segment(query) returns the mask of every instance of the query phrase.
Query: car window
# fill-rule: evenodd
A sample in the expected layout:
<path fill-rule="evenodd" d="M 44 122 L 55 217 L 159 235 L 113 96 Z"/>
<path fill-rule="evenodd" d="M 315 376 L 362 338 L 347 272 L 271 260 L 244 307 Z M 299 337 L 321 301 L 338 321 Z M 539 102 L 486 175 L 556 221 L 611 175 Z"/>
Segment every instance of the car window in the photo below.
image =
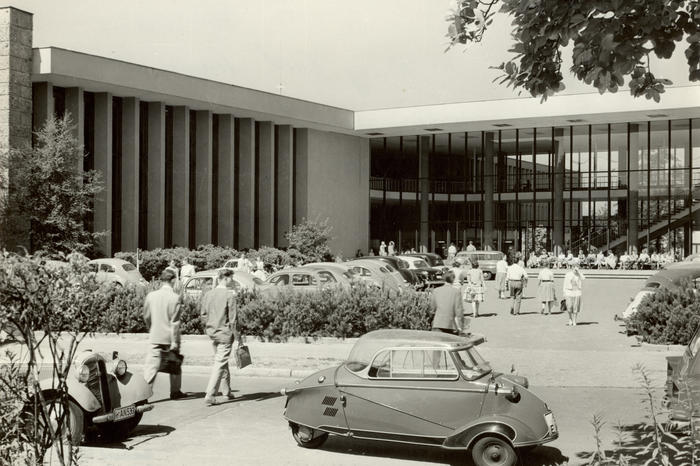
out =
<path fill-rule="evenodd" d="M 100 271 L 103 272 L 114 273 L 115 271 L 114 267 L 108 264 L 100 264 Z"/>
<path fill-rule="evenodd" d="M 438 258 L 434 259 L 434 260 L 432 265 L 438 267 L 444 266 L 444 262 L 442 259 Z"/>
<path fill-rule="evenodd" d="M 126 263 L 122 265 L 122 267 L 124 271 L 129 272 L 135 270 L 136 268 L 133 264 L 129 263 Z"/>
<path fill-rule="evenodd" d="M 309 286 L 316 285 L 316 279 L 312 275 L 308 274 L 297 273 L 292 275 L 292 286 Z"/>
<path fill-rule="evenodd" d="M 356 266 L 355 265 L 352 269 L 353 273 L 357 274 L 363 277 L 369 276 L 372 274 L 367 269 L 362 267 Z"/>
<path fill-rule="evenodd" d="M 289 275 L 285 274 L 282 274 L 277 276 L 270 279 L 270 283 L 280 286 L 288 285 L 289 283 Z"/>
<path fill-rule="evenodd" d="M 408 262 L 402 259 L 400 259 L 399 258 L 398 263 L 399 268 L 403 269 L 407 269 L 409 266 Z"/>
<path fill-rule="evenodd" d="M 373 362 L 369 372 L 371 377 L 380 378 L 413 379 L 456 379 L 459 375 L 452 359 L 446 350 L 395 349 L 385 351 L 379 354 Z"/>
<path fill-rule="evenodd" d="M 416 268 L 428 268 L 429 266 L 426 261 L 420 260 L 414 260 L 413 263 Z"/>
<path fill-rule="evenodd" d="M 383 273 L 389 273 L 389 270 L 388 269 L 384 267 L 380 267 L 380 271 Z"/>
<path fill-rule="evenodd" d="M 352 280 L 356 277 L 354 277 L 354 273 L 351 271 L 345 271 L 347 272 L 343 272 L 343 276 L 350 280 Z"/>
<path fill-rule="evenodd" d="M 386 264 L 385 267 L 389 272 L 395 272 L 396 270 L 392 265 L 388 264 Z"/>
<path fill-rule="evenodd" d="M 197 278 L 193 278 L 188 281 L 185 287 L 188 290 L 202 290 L 206 288 L 211 288 L 213 281 L 213 277 L 201 277 Z"/>
<path fill-rule="evenodd" d="M 336 283 L 337 281 L 336 279 L 331 272 L 325 271 L 319 271 L 318 274 L 319 280 L 321 284 Z"/>
<path fill-rule="evenodd" d="M 474 348 L 471 348 L 453 352 L 455 356 L 458 366 L 464 377 L 470 380 L 473 380 L 491 371 L 491 369 L 489 365 Z"/>
<path fill-rule="evenodd" d="M 93 273 L 96 273 L 98 270 L 98 264 L 92 263 L 93 264 L 88 264 L 89 271 Z"/>
<path fill-rule="evenodd" d="M 257 277 L 253 277 L 252 279 L 255 285 L 263 285 L 265 282 L 259 278 Z"/>

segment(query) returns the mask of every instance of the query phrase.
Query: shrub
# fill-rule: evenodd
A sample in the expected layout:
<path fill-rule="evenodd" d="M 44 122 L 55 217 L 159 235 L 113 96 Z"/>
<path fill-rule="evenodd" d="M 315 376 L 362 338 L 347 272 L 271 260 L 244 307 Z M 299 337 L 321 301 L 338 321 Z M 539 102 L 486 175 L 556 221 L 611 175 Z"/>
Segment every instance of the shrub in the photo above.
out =
<path fill-rule="evenodd" d="M 655 293 L 644 298 L 640 304 L 636 313 L 626 320 L 627 333 L 640 335 L 644 342 L 666 344 L 688 344 L 695 331 L 700 324 L 700 301 L 695 288 L 690 281 L 682 283 L 678 290 L 671 290 L 664 288 L 659 289 Z"/>
<path fill-rule="evenodd" d="M 186 259 L 199 270 L 206 270 L 221 267 L 228 260 L 237 257 L 239 254 L 235 249 L 231 248 L 209 245 L 200 245 L 197 249 L 193 250 L 182 247 L 148 250 L 140 251 L 139 258 L 139 270 L 146 280 L 152 280 L 158 278 L 159 274 L 166 268 L 171 260 L 175 260 L 179 267 L 185 257 Z M 115 258 L 120 258 L 128 261 L 136 265 L 136 252 L 120 252 L 115 254 Z"/>
<path fill-rule="evenodd" d="M 295 225 L 286 234 L 289 244 L 289 248 L 297 250 L 300 254 L 304 263 L 317 262 L 327 260 L 332 260 L 331 252 L 328 243 L 332 238 L 330 234 L 333 228 L 328 223 L 328 218 L 322 221 L 305 219 L 303 222 Z"/>

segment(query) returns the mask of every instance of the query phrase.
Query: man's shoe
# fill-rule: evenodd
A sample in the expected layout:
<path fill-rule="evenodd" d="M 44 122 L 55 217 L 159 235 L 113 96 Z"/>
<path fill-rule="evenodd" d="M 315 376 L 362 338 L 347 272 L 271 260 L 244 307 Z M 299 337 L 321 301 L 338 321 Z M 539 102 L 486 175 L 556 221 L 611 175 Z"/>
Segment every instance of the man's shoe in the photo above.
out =
<path fill-rule="evenodd" d="M 230 401 L 231 400 L 235 400 L 236 398 L 236 396 L 232 393 L 227 394 L 229 395 L 225 395 L 225 398 Z"/>
<path fill-rule="evenodd" d="M 213 406 L 218 404 L 218 400 L 216 398 L 212 397 L 205 397 L 204 400 L 206 406 Z"/>
<path fill-rule="evenodd" d="M 180 399 L 185 398 L 188 396 L 187 394 L 182 392 L 183 391 L 177 391 L 179 392 L 174 392 L 170 394 L 170 399 L 172 400 L 176 400 Z"/>

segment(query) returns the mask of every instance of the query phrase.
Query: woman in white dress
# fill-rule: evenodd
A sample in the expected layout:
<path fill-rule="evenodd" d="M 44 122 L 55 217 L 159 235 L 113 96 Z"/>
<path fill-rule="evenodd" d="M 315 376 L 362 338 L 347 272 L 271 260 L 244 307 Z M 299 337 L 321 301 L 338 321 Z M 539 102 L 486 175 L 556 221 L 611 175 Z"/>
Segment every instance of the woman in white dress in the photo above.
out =
<path fill-rule="evenodd" d="M 474 318 L 479 316 L 479 304 L 484 301 L 485 287 L 485 283 L 483 273 L 479 267 L 478 261 L 474 261 L 471 269 L 467 273 L 467 301 L 472 303 L 473 313 Z"/>
<path fill-rule="evenodd" d="M 580 312 L 582 295 L 582 283 L 585 278 L 584 276 L 577 267 L 576 267 L 568 271 L 564 278 L 563 287 L 563 295 L 566 300 L 567 311 L 569 316 L 569 321 L 567 325 L 572 326 L 576 326 L 578 313 Z"/>
<path fill-rule="evenodd" d="M 379 255 L 382 256 L 386 256 L 387 254 L 387 247 L 384 241 L 381 241 L 381 243 L 379 249 Z"/>
<path fill-rule="evenodd" d="M 554 285 L 554 276 L 549 263 L 547 263 L 538 275 L 538 280 L 539 282 L 537 294 L 539 300 L 542 304 L 541 314 L 551 314 L 553 305 L 556 300 Z"/>

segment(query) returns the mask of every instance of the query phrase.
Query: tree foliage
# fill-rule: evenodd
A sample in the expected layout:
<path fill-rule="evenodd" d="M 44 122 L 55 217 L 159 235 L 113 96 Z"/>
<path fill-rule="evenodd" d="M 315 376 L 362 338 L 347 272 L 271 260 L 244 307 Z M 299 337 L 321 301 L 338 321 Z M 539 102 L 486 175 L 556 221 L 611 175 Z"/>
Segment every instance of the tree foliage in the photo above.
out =
<path fill-rule="evenodd" d="M 457 8 L 448 17 L 450 46 L 481 41 L 500 3 L 500 11 L 512 17 L 513 58 L 495 67 L 504 73 L 497 79 L 503 84 L 528 91 L 533 96 L 540 96 L 544 99 L 564 89 L 561 67 L 563 49 L 573 43 L 571 72 L 581 81 L 597 88 L 600 93 L 615 92 L 624 84 L 626 76 L 631 94 L 659 101 L 666 85 L 672 84 L 670 80 L 656 76 L 652 71 L 649 58 L 652 53 L 660 59 L 668 59 L 673 55 L 677 44 L 684 41 L 690 81 L 700 81 L 700 2 L 696 0 L 570 0 L 458 0 Z"/>
<path fill-rule="evenodd" d="M 332 227 L 328 222 L 328 218 L 322 221 L 305 219 L 302 223 L 294 225 L 286 235 L 289 245 L 288 253 L 292 258 L 296 258 L 296 250 L 304 263 L 323 261 L 332 259 L 331 251 L 328 243 L 332 239 L 331 235 Z"/>
<path fill-rule="evenodd" d="M 104 232 L 90 232 L 86 226 L 95 196 L 102 192 L 103 188 L 96 170 L 82 171 L 83 148 L 73 136 L 73 127 L 69 116 L 59 119 L 53 118 L 37 133 L 35 147 L 12 150 L 7 161 L 11 175 L 8 198 L 4 206 L 3 225 L 3 241 L 7 244 L 8 238 L 26 235 L 28 228 L 30 250 L 43 250 L 53 253 L 67 253 L 74 251 L 90 253 Z"/>

